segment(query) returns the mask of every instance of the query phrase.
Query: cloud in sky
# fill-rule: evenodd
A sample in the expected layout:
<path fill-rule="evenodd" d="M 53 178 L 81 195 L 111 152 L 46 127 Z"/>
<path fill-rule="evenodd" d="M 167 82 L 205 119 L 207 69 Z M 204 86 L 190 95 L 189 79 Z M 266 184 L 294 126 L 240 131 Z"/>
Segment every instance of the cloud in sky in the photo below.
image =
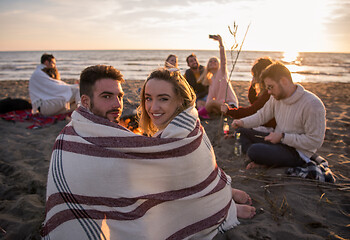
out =
<path fill-rule="evenodd" d="M 342 49 L 347 49 L 348 53 L 350 50 L 350 33 L 349 29 L 350 19 L 350 2 L 349 0 L 345 0 L 343 1 L 339 1 L 339 4 L 335 4 L 333 5 L 334 11 L 332 11 L 332 15 L 330 19 L 327 23 L 327 30 L 329 33 L 329 37 L 331 42 L 335 42 L 339 44 L 339 48 Z"/>
<path fill-rule="evenodd" d="M 241 40 L 249 23 L 251 24 L 244 47 L 247 50 L 314 51 L 338 51 L 350 52 L 350 46 L 348 26 L 350 22 L 349 12 L 350 8 L 350 0 L 220 0 L 216 1 L 208 0 L 180 0 L 176 1 L 160 0 L 104 0 L 100 1 L 90 0 L 85 1 L 81 0 L 72 1 L 68 0 L 2 0 L 0 4 L 0 50 L 36 50 L 91 49 L 216 49 L 218 44 L 208 39 L 208 34 L 221 34 L 229 46 L 232 40 L 226 27 L 236 21 L 239 26 L 238 39 Z"/>

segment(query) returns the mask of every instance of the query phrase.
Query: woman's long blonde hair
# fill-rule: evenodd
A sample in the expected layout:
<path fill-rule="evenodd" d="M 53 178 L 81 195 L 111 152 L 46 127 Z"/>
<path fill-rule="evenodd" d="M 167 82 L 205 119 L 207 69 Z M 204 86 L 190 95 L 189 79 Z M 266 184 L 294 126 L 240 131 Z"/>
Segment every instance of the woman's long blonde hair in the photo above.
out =
<path fill-rule="evenodd" d="M 153 123 L 150 118 L 146 110 L 145 103 L 145 88 L 147 84 L 150 79 L 155 79 L 165 81 L 171 83 L 176 96 L 179 98 L 182 104 L 177 110 L 167 124 L 178 114 L 191 106 L 194 106 L 196 101 L 196 96 L 193 90 L 190 86 L 185 78 L 181 74 L 179 71 L 171 71 L 165 68 L 161 68 L 154 71 L 149 75 L 144 84 L 141 91 L 140 98 L 140 105 L 138 109 L 139 126 L 146 135 L 152 135 L 159 130 Z"/>
<path fill-rule="evenodd" d="M 211 85 L 211 80 L 212 82 L 213 73 L 209 70 L 208 66 L 209 68 L 209 63 L 212 59 L 216 59 L 220 66 L 220 60 L 216 57 L 211 57 L 208 61 L 207 66 L 203 72 L 198 79 L 197 82 L 203 84 L 201 85 L 207 86 Z"/>

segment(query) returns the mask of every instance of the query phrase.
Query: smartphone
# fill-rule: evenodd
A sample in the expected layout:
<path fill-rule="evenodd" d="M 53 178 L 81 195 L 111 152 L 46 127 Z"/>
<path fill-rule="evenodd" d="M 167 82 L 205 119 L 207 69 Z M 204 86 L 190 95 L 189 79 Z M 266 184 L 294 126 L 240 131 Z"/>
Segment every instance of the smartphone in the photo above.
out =
<path fill-rule="evenodd" d="M 216 36 L 214 35 L 209 35 L 209 38 L 214 38 Z"/>

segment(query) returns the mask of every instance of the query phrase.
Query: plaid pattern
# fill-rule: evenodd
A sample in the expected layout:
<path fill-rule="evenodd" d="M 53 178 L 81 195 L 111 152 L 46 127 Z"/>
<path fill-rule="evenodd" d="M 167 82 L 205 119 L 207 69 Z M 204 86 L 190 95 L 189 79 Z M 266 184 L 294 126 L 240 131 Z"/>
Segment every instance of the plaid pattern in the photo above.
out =
<path fill-rule="evenodd" d="M 328 162 L 322 157 L 315 155 L 314 155 L 310 158 L 310 162 L 307 163 L 306 167 L 300 167 L 288 168 L 285 173 L 291 176 L 296 176 L 304 178 L 312 179 L 317 180 L 323 182 L 328 182 L 332 183 L 336 182 L 336 179 L 334 175 L 330 169 L 328 165 Z"/>
<path fill-rule="evenodd" d="M 31 109 L 26 109 L 28 110 L 19 110 L 8 112 L 4 114 L 1 114 L 0 117 L 7 121 L 11 121 L 16 122 L 16 121 L 23 122 L 29 122 L 33 123 L 33 124 L 25 128 L 32 129 L 36 129 L 51 125 L 59 121 L 65 120 L 66 117 L 71 115 L 71 113 L 60 114 L 51 116 L 44 116 L 39 113 L 33 114 Z"/>

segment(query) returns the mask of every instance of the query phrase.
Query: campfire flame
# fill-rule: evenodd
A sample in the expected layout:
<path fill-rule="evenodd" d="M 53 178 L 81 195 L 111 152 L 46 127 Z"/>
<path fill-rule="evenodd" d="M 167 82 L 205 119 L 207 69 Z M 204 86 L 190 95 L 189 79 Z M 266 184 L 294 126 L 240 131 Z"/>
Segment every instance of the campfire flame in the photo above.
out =
<path fill-rule="evenodd" d="M 102 222 L 101 228 L 101 232 L 100 237 L 102 239 L 110 240 L 110 230 L 107 224 L 106 215 L 105 216 L 105 217 Z"/>
<path fill-rule="evenodd" d="M 126 119 L 121 119 L 119 123 L 119 124 L 128 129 L 136 134 L 141 135 L 143 134 L 142 130 L 138 127 L 138 124 L 135 118 L 124 118 Z"/>

